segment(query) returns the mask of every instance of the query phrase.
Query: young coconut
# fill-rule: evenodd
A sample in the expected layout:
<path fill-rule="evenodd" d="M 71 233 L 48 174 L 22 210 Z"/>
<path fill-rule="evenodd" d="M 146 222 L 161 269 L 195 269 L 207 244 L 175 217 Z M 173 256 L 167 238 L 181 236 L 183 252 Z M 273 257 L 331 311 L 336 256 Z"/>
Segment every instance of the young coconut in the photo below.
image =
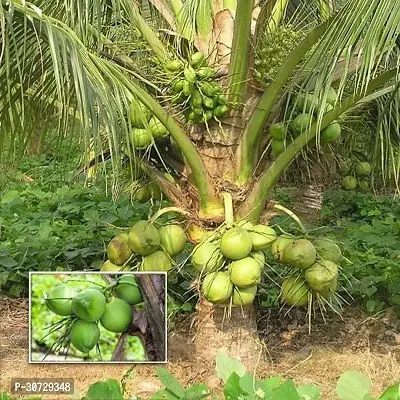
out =
<path fill-rule="evenodd" d="M 285 249 L 288 245 L 293 243 L 294 239 L 291 237 L 285 234 L 281 235 L 272 243 L 271 247 L 271 251 L 272 255 L 277 262 L 283 263 L 285 262 L 284 257 L 284 251 Z"/>
<path fill-rule="evenodd" d="M 232 296 L 232 304 L 238 306 L 244 306 L 252 304 L 256 295 L 257 291 L 257 285 L 256 285 L 246 288 L 242 288 L 234 287 L 233 293 Z"/>
<path fill-rule="evenodd" d="M 363 177 L 367 176 L 371 174 L 372 170 L 371 164 L 367 162 L 358 162 L 355 167 L 356 176 Z"/>
<path fill-rule="evenodd" d="M 229 267 L 230 274 L 230 278 L 233 284 L 238 287 L 241 288 L 252 286 L 260 282 L 262 270 L 259 263 L 254 259 L 250 257 L 245 257 L 245 258 L 232 262 Z"/>
<path fill-rule="evenodd" d="M 129 270 L 129 266 L 122 267 L 122 266 L 114 264 L 109 260 L 106 260 L 102 265 L 100 269 L 100 271 L 120 271 Z"/>
<path fill-rule="evenodd" d="M 72 312 L 76 315 L 82 320 L 86 322 L 95 322 L 99 320 L 105 311 L 106 299 L 102 292 L 97 288 L 89 288 L 81 291 L 73 298 L 72 303 Z"/>
<path fill-rule="evenodd" d="M 159 228 L 160 241 L 161 245 L 165 252 L 169 254 L 170 256 L 174 256 L 182 252 L 185 246 L 187 239 L 185 232 L 179 225 L 173 224 L 169 224 L 171 225 L 166 225 Z"/>
<path fill-rule="evenodd" d="M 231 281 L 228 275 L 224 272 L 213 272 L 205 276 L 202 285 L 202 292 L 208 301 L 215 303 L 226 303 L 229 299 L 231 295 L 233 290 L 233 286 Z"/>
<path fill-rule="evenodd" d="M 311 266 L 315 262 L 316 258 L 316 250 L 313 244 L 309 241 L 305 239 L 299 239 L 294 241 L 290 244 L 286 246 L 283 255 L 284 260 L 286 264 L 289 264 L 296 268 L 302 269 L 306 269 Z"/>
<path fill-rule="evenodd" d="M 249 255 L 249 257 L 253 258 L 256 262 L 257 261 L 261 268 L 263 268 L 265 263 L 265 254 L 261 251 L 252 251 Z"/>
<path fill-rule="evenodd" d="M 274 229 L 266 225 L 258 224 L 253 227 L 249 232 L 251 237 L 252 243 L 252 248 L 257 251 L 266 249 L 277 239 L 277 235 Z"/>
<path fill-rule="evenodd" d="M 331 261 L 327 260 L 318 261 L 305 271 L 305 278 L 309 287 L 316 292 L 321 293 L 321 294 L 329 291 L 333 283 L 337 280 L 338 276 L 338 266 Z"/>
<path fill-rule="evenodd" d="M 133 315 L 132 311 L 129 305 L 125 300 L 118 298 L 113 298 L 110 302 L 106 304 L 105 310 L 100 320 L 102 326 L 109 331 L 117 333 L 122 333 L 127 331 L 130 327 Z"/>
<path fill-rule="evenodd" d="M 114 290 L 115 296 L 126 301 L 129 305 L 135 305 L 143 302 L 142 296 L 136 280 L 135 276 L 131 275 L 124 275 L 119 278 L 118 283 Z"/>
<path fill-rule="evenodd" d="M 131 257 L 132 253 L 131 249 L 130 249 L 128 244 L 129 236 L 127 233 L 122 233 L 122 234 L 115 236 L 109 243 L 107 247 L 107 254 L 111 263 L 120 266 L 124 264 Z"/>
<path fill-rule="evenodd" d="M 355 190 L 357 187 L 358 183 L 356 178 L 350 175 L 346 176 L 342 179 L 342 185 L 343 189 L 348 190 Z"/>
<path fill-rule="evenodd" d="M 53 288 L 49 294 L 45 301 L 47 308 L 54 313 L 61 316 L 67 316 L 72 314 L 72 299 L 76 296 L 77 292 L 76 289 L 65 284 L 60 284 Z"/>
<path fill-rule="evenodd" d="M 342 255 L 340 247 L 334 242 L 328 239 L 318 239 L 314 241 L 314 245 L 317 251 L 318 256 L 323 260 L 331 261 L 336 264 L 340 263 Z"/>
<path fill-rule="evenodd" d="M 147 221 L 139 221 L 134 225 L 129 233 L 129 237 L 128 241 L 129 247 L 132 251 L 141 255 L 147 255 L 154 252 L 159 248 L 160 244 L 160 236 L 158 231 L 153 224 Z"/>
<path fill-rule="evenodd" d="M 223 262 L 223 257 L 218 246 L 216 244 L 209 242 L 202 242 L 196 246 L 191 258 L 191 262 L 193 266 L 197 271 L 201 272 L 205 272 L 209 273 L 218 270 L 222 266 Z"/>
<path fill-rule="evenodd" d="M 245 257 L 249 254 L 252 249 L 252 240 L 249 232 L 244 229 L 239 227 L 235 227 L 227 231 L 223 234 L 220 242 L 220 246 L 222 254 L 226 257 L 233 260 L 237 260 L 241 259 Z"/>
<path fill-rule="evenodd" d="M 160 250 L 143 257 L 142 264 L 142 271 L 169 271 L 172 267 L 172 262 L 168 254 L 161 250 Z"/>
<path fill-rule="evenodd" d="M 88 353 L 95 346 L 98 341 L 100 336 L 100 332 L 97 323 L 93 322 L 86 322 L 82 320 L 78 319 L 73 322 L 70 333 L 70 339 L 73 346 L 78 350 L 84 353 Z"/>
<path fill-rule="evenodd" d="M 281 287 L 280 298 L 281 302 L 288 305 L 298 307 L 306 305 L 308 302 L 310 292 L 304 279 L 299 277 L 289 277 L 284 280 Z"/>

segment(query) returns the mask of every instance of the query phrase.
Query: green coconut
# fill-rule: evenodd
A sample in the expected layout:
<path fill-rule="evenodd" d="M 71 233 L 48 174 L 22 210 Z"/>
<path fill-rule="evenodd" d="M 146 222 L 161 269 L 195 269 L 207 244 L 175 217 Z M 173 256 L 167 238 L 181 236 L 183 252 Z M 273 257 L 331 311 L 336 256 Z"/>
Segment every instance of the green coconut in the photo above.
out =
<path fill-rule="evenodd" d="M 265 250 L 277 239 L 277 235 L 274 229 L 266 225 L 258 224 L 253 227 L 249 232 L 251 237 L 253 250 Z"/>
<path fill-rule="evenodd" d="M 294 241 L 295 240 L 291 237 L 287 235 L 281 235 L 272 243 L 271 248 L 271 253 L 275 260 L 279 262 L 284 263 L 285 262 L 284 255 L 284 251 L 286 247 Z"/>
<path fill-rule="evenodd" d="M 157 118 L 153 116 L 150 120 L 148 126 L 152 134 L 155 138 L 166 138 L 169 134 L 168 130 L 167 129 Z"/>
<path fill-rule="evenodd" d="M 202 292 L 205 297 L 209 301 L 213 303 L 223 303 L 227 302 L 232 294 L 233 286 L 231 281 L 228 275 L 224 272 L 212 272 L 205 277 L 202 284 Z"/>
<path fill-rule="evenodd" d="M 332 87 L 331 86 L 328 90 L 326 101 L 331 105 L 334 106 L 337 99 L 337 94 L 334 88 Z"/>
<path fill-rule="evenodd" d="M 100 319 L 104 312 L 106 303 L 106 299 L 102 292 L 97 288 L 89 288 L 81 291 L 73 298 L 72 303 L 72 312 L 76 315 L 81 319 L 86 322 L 95 322 Z"/>
<path fill-rule="evenodd" d="M 96 345 L 98 341 L 100 336 L 100 332 L 97 323 L 93 322 L 88 322 L 78 319 L 73 322 L 71 327 L 70 336 L 71 344 L 78 350 L 84 353 L 88 353 Z"/>
<path fill-rule="evenodd" d="M 242 220 L 237 222 L 237 226 L 242 228 L 248 231 L 252 229 L 253 229 L 254 225 L 252 222 L 246 220 Z"/>
<path fill-rule="evenodd" d="M 339 123 L 335 122 L 327 126 L 321 133 L 321 140 L 325 141 L 326 142 L 331 142 L 335 141 L 339 139 L 341 135 L 341 127 Z"/>
<path fill-rule="evenodd" d="M 142 185 L 135 190 L 133 194 L 133 199 L 138 202 L 143 204 L 150 200 L 151 196 L 151 194 L 149 190 L 147 185 Z"/>
<path fill-rule="evenodd" d="M 276 123 L 271 125 L 269 129 L 269 131 L 271 138 L 279 141 L 283 141 L 286 137 L 287 131 L 287 129 L 284 123 L 282 122 L 278 123 Z"/>
<path fill-rule="evenodd" d="M 372 170 L 371 164 L 367 162 L 358 162 L 355 167 L 355 171 L 357 176 L 362 177 L 370 175 Z"/>
<path fill-rule="evenodd" d="M 154 182 L 150 182 L 147 186 L 149 191 L 152 198 L 156 200 L 162 200 L 162 192 L 160 187 L 155 180 Z"/>
<path fill-rule="evenodd" d="M 76 289 L 65 284 L 60 284 L 53 288 L 46 299 L 45 302 L 48 309 L 58 315 L 67 316 L 72 314 L 72 299 L 76 296 L 77 292 Z"/>
<path fill-rule="evenodd" d="M 129 114 L 131 123 L 134 127 L 139 128 L 143 128 L 149 120 L 151 117 L 151 113 L 149 109 L 141 103 L 139 102 L 132 102 L 130 109 L 130 113 Z"/>
<path fill-rule="evenodd" d="M 158 250 L 148 255 L 143 257 L 142 264 L 142 271 L 169 271 L 172 267 L 172 262 L 168 254 L 161 250 Z"/>
<path fill-rule="evenodd" d="M 369 182 L 365 180 L 358 180 L 358 186 L 360 190 L 360 191 L 365 192 L 369 191 Z"/>
<path fill-rule="evenodd" d="M 283 257 L 286 264 L 289 264 L 296 268 L 302 269 L 306 269 L 311 266 L 315 262 L 316 258 L 316 250 L 313 244 L 309 240 L 303 239 L 299 239 L 294 241 L 286 246 L 284 252 Z"/>
<path fill-rule="evenodd" d="M 244 288 L 234 287 L 232 297 L 232 304 L 238 306 L 242 306 L 251 305 L 254 301 L 257 291 L 257 285 L 246 288 Z"/>
<path fill-rule="evenodd" d="M 342 256 L 341 250 L 339 246 L 333 241 L 328 239 L 318 239 L 314 241 L 314 245 L 317 251 L 318 256 L 323 260 L 333 261 L 335 264 L 339 264 L 341 260 Z"/>
<path fill-rule="evenodd" d="M 165 252 L 169 254 L 170 256 L 174 256 L 182 252 L 184 249 L 187 239 L 185 232 L 180 225 L 174 224 L 171 224 L 160 227 L 159 230 L 160 240 L 161 246 Z"/>
<path fill-rule="evenodd" d="M 303 113 L 309 113 L 316 112 L 318 109 L 318 102 L 315 98 L 315 96 L 311 93 L 307 93 L 303 94 L 304 93 L 297 95 L 296 102 L 296 108 L 302 112 Z"/>
<path fill-rule="evenodd" d="M 135 128 L 131 130 L 130 135 L 130 139 L 132 146 L 136 149 L 145 149 L 149 147 L 153 142 L 153 137 L 150 130 L 146 129 Z"/>
<path fill-rule="evenodd" d="M 158 231 L 155 226 L 151 223 L 143 220 L 138 222 L 134 225 L 129 233 L 129 237 L 128 241 L 129 247 L 133 252 L 142 255 L 147 255 L 154 252 L 159 248 L 160 244 L 160 236 Z"/>
<path fill-rule="evenodd" d="M 346 190 L 354 190 L 357 188 L 358 182 L 356 178 L 354 176 L 348 175 L 349 176 L 345 176 L 342 180 L 342 187 Z"/>
<path fill-rule="evenodd" d="M 222 235 L 220 243 L 220 248 L 223 255 L 228 258 L 233 260 L 237 260 L 241 259 L 245 257 L 249 254 L 252 249 L 252 241 L 250 233 L 244 229 L 239 227 L 235 227 L 227 231 Z"/>
<path fill-rule="evenodd" d="M 271 142 L 271 151 L 272 155 L 276 157 L 285 151 L 285 145 L 284 141 L 276 140 L 277 139 L 272 139 Z"/>
<path fill-rule="evenodd" d="M 143 302 L 140 290 L 137 282 L 135 276 L 131 275 L 123 275 L 118 279 L 118 283 L 114 290 L 115 296 L 124 300 L 131 305 L 135 305 Z"/>
<path fill-rule="evenodd" d="M 127 331 L 131 325 L 133 314 L 129 304 L 124 300 L 116 297 L 112 298 L 110 302 L 106 304 L 105 310 L 100 320 L 102 326 L 109 331 L 116 333 L 122 333 Z"/>
<path fill-rule="evenodd" d="M 263 268 L 265 263 L 265 255 L 263 251 L 252 251 L 249 255 L 249 257 L 253 258 L 254 260 L 258 262 L 261 268 Z"/>
<path fill-rule="evenodd" d="M 327 260 L 318 261 L 305 271 L 305 278 L 309 287 L 316 292 L 321 293 L 326 293 L 326 291 L 329 291 L 334 281 L 336 281 L 338 277 L 338 266 L 331 261 Z"/>
<path fill-rule="evenodd" d="M 115 264 L 119 266 L 123 265 L 131 256 L 132 252 L 128 244 L 129 236 L 127 233 L 123 233 L 118 235 L 112 239 L 109 243 L 107 247 L 107 254 L 111 263 Z"/>
<path fill-rule="evenodd" d="M 284 280 L 281 287 L 280 297 L 280 301 L 285 304 L 298 307 L 306 305 L 308 302 L 310 292 L 308 288 L 307 284 L 303 278 L 297 277 L 289 277 Z"/>
<path fill-rule="evenodd" d="M 258 261 L 257 261 L 251 257 L 245 257 L 245 258 L 232 262 L 229 267 L 230 274 L 230 278 L 233 284 L 238 287 L 242 288 L 252 286 L 258 283 L 261 278 L 261 274 L 262 270 Z"/>
<path fill-rule="evenodd" d="M 122 267 L 122 266 L 114 264 L 109 260 L 106 260 L 102 265 L 100 269 L 100 271 L 104 272 L 105 271 L 120 271 L 129 270 L 129 266 Z"/>
<path fill-rule="evenodd" d="M 219 248 L 216 244 L 210 242 L 204 241 L 197 245 L 195 248 L 191 258 L 191 262 L 193 266 L 197 271 L 202 272 L 212 272 L 218 270 L 222 266 L 223 262 L 223 257 Z"/>
<path fill-rule="evenodd" d="M 300 133 L 301 133 L 307 130 L 316 121 L 314 116 L 311 114 L 306 113 L 302 113 L 302 114 L 297 115 L 293 121 L 292 125 L 295 132 Z"/>

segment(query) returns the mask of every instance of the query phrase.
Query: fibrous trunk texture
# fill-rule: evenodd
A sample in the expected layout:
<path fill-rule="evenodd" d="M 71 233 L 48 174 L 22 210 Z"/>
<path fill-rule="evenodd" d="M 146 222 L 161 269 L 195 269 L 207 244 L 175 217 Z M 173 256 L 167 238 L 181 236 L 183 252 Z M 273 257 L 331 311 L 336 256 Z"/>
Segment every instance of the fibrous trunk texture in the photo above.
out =
<path fill-rule="evenodd" d="M 321 211 L 324 193 L 324 185 L 320 184 L 309 184 L 304 186 L 299 190 L 294 208 L 294 212 L 301 218 L 306 220 L 310 222 L 317 222 L 320 218 L 320 213 Z"/>
<path fill-rule="evenodd" d="M 253 306 L 241 308 L 237 307 L 230 310 L 231 315 L 228 316 L 228 307 L 215 307 L 206 301 L 202 299 L 198 305 L 196 316 L 196 332 L 194 340 L 196 357 L 199 362 L 214 362 L 217 354 L 221 352 L 241 361 L 249 371 L 254 370 L 264 355 L 264 349 L 258 337 L 256 323 L 254 308 Z"/>

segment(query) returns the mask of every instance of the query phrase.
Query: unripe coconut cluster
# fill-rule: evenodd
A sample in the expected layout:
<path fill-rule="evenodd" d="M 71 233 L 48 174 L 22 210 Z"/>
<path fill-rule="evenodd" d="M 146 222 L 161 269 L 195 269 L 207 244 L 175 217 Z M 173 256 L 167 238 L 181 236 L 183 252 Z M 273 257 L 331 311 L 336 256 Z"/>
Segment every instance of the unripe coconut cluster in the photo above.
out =
<path fill-rule="evenodd" d="M 52 289 L 45 301 L 47 308 L 54 313 L 63 317 L 70 317 L 70 328 L 68 334 L 70 343 L 78 350 L 86 354 L 95 347 L 100 338 L 100 333 L 99 324 L 108 331 L 115 333 L 122 333 L 128 331 L 131 325 L 133 314 L 131 306 L 142 303 L 142 296 L 135 277 L 129 274 L 120 276 L 111 289 L 96 286 L 79 291 L 66 283 L 58 285 Z"/>
<path fill-rule="evenodd" d="M 260 224 L 254 225 L 249 222 L 243 221 L 230 228 L 220 232 L 215 233 L 202 241 L 195 247 L 191 257 L 191 262 L 194 268 L 199 272 L 202 279 L 202 293 L 209 302 L 216 304 L 230 304 L 234 306 L 242 306 L 252 304 L 257 292 L 257 286 L 261 281 L 265 258 L 263 251 L 270 247 L 277 237 L 275 230 L 269 226 Z"/>
<path fill-rule="evenodd" d="M 368 179 L 372 172 L 372 168 L 371 164 L 365 161 L 357 161 L 354 165 L 350 166 L 348 164 L 342 166 L 341 171 L 343 175 L 341 184 L 344 190 L 356 190 L 357 188 L 361 191 L 365 192 L 369 190 L 369 179 Z"/>
<path fill-rule="evenodd" d="M 294 26 L 290 25 L 281 25 L 276 27 L 272 32 L 268 27 L 259 38 L 257 43 L 254 66 L 254 76 L 257 81 L 262 84 L 265 85 L 274 80 L 277 72 L 280 67 L 286 60 L 290 52 L 294 49 L 304 36 L 303 32 L 296 30 Z"/>
<path fill-rule="evenodd" d="M 337 283 L 339 271 L 339 266 L 342 256 L 340 247 L 334 242 L 326 238 L 317 239 L 312 242 L 306 239 L 296 239 L 288 235 L 283 234 L 278 237 L 271 247 L 271 253 L 275 261 L 297 270 L 296 276 L 289 276 L 282 282 L 280 297 L 281 302 L 291 306 L 303 306 L 308 304 L 313 294 L 317 294 L 328 300 L 333 296 L 337 289 Z"/>
<path fill-rule="evenodd" d="M 141 220 L 134 225 L 128 233 L 123 233 L 116 236 L 110 241 L 107 247 L 107 252 L 108 258 L 102 266 L 100 271 L 115 271 L 135 269 L 140 269 L 144 271 L 170 271 L 175 262 L 173 258 L 183 251 L 187 240 L 185 232 L 181 226 L 177 224 L 167 224 L 158 228 L 150 221 Z"/>
<path fill-rule="evenodd" d="M 154 140 L 161 140 L 167 138 L 169 135 L 169 131 L 151 112 L 147 107 L 138 101 L 134 100 L 131 104 L 129 112 L 129 117 L 132 127 L 130 134 L 130 141 L 134 149 L 146 149 L 154 143 Z"/>
<path fill-rule="evenodd" d="M 216 79 L 216 71 L 214 68 L 207 66 L 206 58 L 202 52 L 197 52 L 192 54 L 189 60 L 174 60 L 166 63 L 165 67 L 169 73 L 172 96 L 172 103 L 179 104 L 185 109 L 185 118 L 193 123 L 205 123 L 209 121 L 213 118 L 217 120 L 226 116 L 229 110 L 227 104 L 227 100 L 222 91 L 222 89 Z"/>
<path fill-rule="evenodd" d="M 316 117 L 320 111 L 320 105 L 315 102 L 314 96 L 312 92 L 304 94 L 299 94 L 295 99 L 296 112 L 290 125 L 283 122 L 272 124 L 269 129 L 269 133 L 271 138 L 271 155 L 275 158 L 279 156 L 286 149 L 286 141 L 288 133 L 290 133 L 292 138 L 295 137 L 309 129 L 310 126 L 317 121 Z M 334 142 L 340 139 L 341 133 L 341 125 L 337 122 L 333 122 L 320 132 L 320 137 L 322 142 Z M 336 101 L 337 95 L 334 89 L 330 86 L 327 96 L 324 113 L 331 111 Z"/>

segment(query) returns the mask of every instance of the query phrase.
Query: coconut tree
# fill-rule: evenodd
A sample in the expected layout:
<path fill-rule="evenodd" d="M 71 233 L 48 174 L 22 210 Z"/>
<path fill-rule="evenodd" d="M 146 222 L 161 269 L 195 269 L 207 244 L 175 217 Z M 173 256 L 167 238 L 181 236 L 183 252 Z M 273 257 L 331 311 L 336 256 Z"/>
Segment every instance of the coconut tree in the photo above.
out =
<path fill-rule="evenodd" d="M 128 160 L 132 176 L 145 175 L 157 183 L 167 198 L 187 215 L 193 242 L 199 229 L 211 229 L 240 220 L 257 223 L 271 207 L 269 202 L 271 191 L 294 160 L 301 154 L 319 154 L 324 130 L 360 103 L 378 101 L 383 104 L 378 133 L 389 136 L 389 127 L 398 127 L 399 79 L 400 3 L 395 0 L 351 0 L 340 2 L 297 2 L 271 0 L 259 3 L 253 0 L 202 1 L 198 0 L 150 0 L 140 3 L 124 0 L 66 1 L 62 2 L 9 0 L 1 2 L 0 21 L 2 37 L 0 76 L 1 85 L 0 120 L 2 131 L 0 139 L 2 162 L 23 152 L 33 129 L 40 121 L 56 119 L 61 138 L 73 125 L 77 140 L 82 140 L 92 152 L 96 147 L 97 162 L 110 161 L 115 178 Z M 255 341 L 255 321 L 252 307 L 234 310 L 229 322 L 225 317 L 224 310 L 201 301 L 198 312 L 197 353 L 209 358 L 220 348 L 254 365 L 257 361 L 259 348 Z M 269 150 L 274 145 L 268 130 L 269 125 L 282 121 L 284 130 L 294 118 L 296 107 L 315 115 L 304 123 L 297 135 L 283 138 L 280 151 Z M 393 151 L 390 159 L 394 171 L 399 167 L 398 154 Z M 264 75 L 257 66 L 263 65 L 263 56 L 271 66 Z M 329 98 L 335 85 L 337 97 Z M 298 99 L 306 95 L 308 104 Z M 289 22 L 296 27 L 287 29 Z"/>

